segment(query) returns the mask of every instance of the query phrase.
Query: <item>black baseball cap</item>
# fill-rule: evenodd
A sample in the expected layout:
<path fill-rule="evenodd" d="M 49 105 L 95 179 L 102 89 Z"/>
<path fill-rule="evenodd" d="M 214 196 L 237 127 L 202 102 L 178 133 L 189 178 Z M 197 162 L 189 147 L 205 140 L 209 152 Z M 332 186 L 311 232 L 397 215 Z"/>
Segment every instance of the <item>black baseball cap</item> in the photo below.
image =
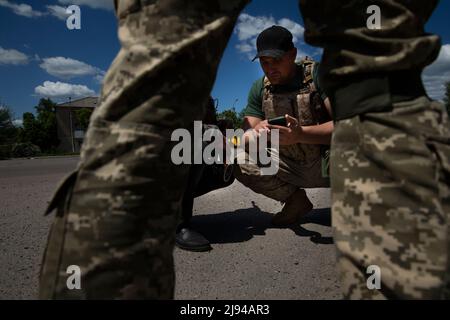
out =
<path fill-rule="evenodd" d="M 257 48 L 257 54 L 252 61 L 258 58 L 266 56 L 276 58 L 281 58 L 285 53 L 294 48 L 293 39 L 292 33 L 284 27 L 274 25 L 266 29 L 259 34 L 256 42 Z"/>

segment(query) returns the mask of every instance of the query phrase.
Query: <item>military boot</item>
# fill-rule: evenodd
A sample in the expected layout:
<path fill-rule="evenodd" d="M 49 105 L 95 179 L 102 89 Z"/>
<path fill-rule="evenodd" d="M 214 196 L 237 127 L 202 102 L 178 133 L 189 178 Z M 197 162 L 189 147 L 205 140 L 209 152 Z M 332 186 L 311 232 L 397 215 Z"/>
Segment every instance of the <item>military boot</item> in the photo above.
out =
<path fill-rule="evenodd" d="M 283 208 L 281 212 L 277 213 L 272 219 L 272 224 L 276 226 L 283 226 L 293 224 L 299 222 L 302 217 L 313 209 L 313 205 L 308 198 L 304 189 L 299 189 L 294 193 L 287 199 Z"/>

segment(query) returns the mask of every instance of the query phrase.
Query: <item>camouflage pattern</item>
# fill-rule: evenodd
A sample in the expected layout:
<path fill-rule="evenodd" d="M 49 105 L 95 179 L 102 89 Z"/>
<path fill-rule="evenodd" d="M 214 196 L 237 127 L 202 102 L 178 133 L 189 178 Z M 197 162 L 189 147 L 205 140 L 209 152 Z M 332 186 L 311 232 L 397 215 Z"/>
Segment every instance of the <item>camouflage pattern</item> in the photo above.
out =
<path fill-rule="evenodd" d="M 321 99 L 312 99 L 319 94 L 314 84 L 313 78 L 314 62 L 309 59 L 300 63 L 298 71 L 303 73 L 303 82 L 300 89 L 292 92 L 273 92 L 271 84 L 267 77 L 264 77 L 264 89 L 262 107 L 266 120 L 287 114 L 297 119 L 300 126 L 308 126 L 321 124 L 331 120 L 331 117 L 321 118 L 319 115 L 324 113 L 314 112 L 325 107 Z M 310 144 L 296 144 L 292 145 L 286 145 L 280 146 L 280 154 L 284 157 L 294 160 L 302 165 L 307 165 L 316 162 L 321 155 L 322 146 Z M 313 105 L 314 101 L 318 105 Z"/>
<path fill-rule="evenodd" d="M 271 156 L 278 158 L 280 169 L 276 175 L 261 175 L 260 167 L 255 163 L 239 164 L 235 171 L 236 179 L 254 191 L 273 199 L 284 202 L 299 188 L 329 187 L 329 179 L 322 177 L 322 146 L 309 144 L 281 145 L 278 150 L 267 149 Z M 270 82 L 266 76 L 264 80 L 264 88 L 262 106 L 266 119 L 274 118 L 288 114 L 299 120 L 299 124 L 303 126 L 316 125 L 328 121 L 332 118 L 321 118 L 315 110 L 321 108 L 325 108 L 323 102 L 313 99 L 313 96 L 319 95 L 313 81 L 314 61 L 306 60 L 298 64 L 299 72 L 303 72 L 303 82 L 300 89 L 292 92 L 274 92 Z M 249 158 L 248 154 L 242 153 L 239 157 Z M 312 105 L 313 101 L 319 105 Z"/>
<path fill-rule="evenodd" d="M 186 166 L 173 166 L 170 156 L 173 144 L 169 137 L 176 128 L 192 128 L 194 120 L 201 120 L 203 116 L 202 106 L 206 105 L 216 74 L 218 64 L 239 13 L 247 2 L 226 0 L 162 1 L 116 0 L 119 23 L 119 37 L 122 47 L 105 77 L 99 105 L 94 113 L 83 145 L 76 182 L 64 192 L 57 192 L 59 208 L 50 235 L 42 266 L 40 282 L 40 299 L 168 299 L 173 298 L 174 286 L 173 248 L 175 231 L 179 218 L 180 206 L 188 171 Z M 66 283 L 68 275 L 66 271 L 71 264 L 81 267 L 81 290 L 68 290 Z"/>
<path fill-rule="evenodd" d="M 277 175 L 262 175 L 260 165 L 250 162 L 248 152 L 239 153 L 237 158 L 241 164 L 245 159 L 247 163 L 236 165 L 234 173 L 237 180 L 255 192 L 261 194 L 278 201 L 284 202 L 295 192 L 300 188 L 305 188 L 330 187 L 330 179 L 322 177 L 322 160 L 320 156 L 313 161 L 303 164 L 297 161 L 280 155 L 278 151 L 273 149 L 267 148 L 272 159 L 279 162 L 279 169 Z"/>
<path fill-rule="evenodd" d="M 422 69 L 434 61 L 440 51 L 440 40 L 438 36 L 425 33 L 423 28 L 439 1 L 403 0 L 382 0 L 378 1 L 358 0 L 331 1 L 325 0 L 312 1 L 299 0 L 305 24 L 305 41 L 324 48 L 318 81 L 331 100 L 336 121 L 331 149 L 332 219 L 345 298 L 448 298 L 450 257 L 449 246 L 449 183 L 450 149 L 449 124 L 442 105 L 427 99 L 420 78 Z M 368 276 L 365 271 L 369 265 L 378 265 L 381 269 L 381 290 L 368 290 L 366 283 Z M 374 3 L 380 7 L 382 29 L 367 29 L 367 8 Z"/>
<path fill-rule="evenodd" d="M 312 45 L 324 48 L 319 75 L 321 87 L 329 97 L 334 98 L 336 89 L 346 84 L 356 85 L 355 81 L 361 80 L 360 76 L 365 76 L 376 73 L 379 75 L 408 70 L 421 70 L 437 58 L 440 48 L 440 38 L 436 35 L 424 33 L 424 26 L 439 1 L 435 0 L 380 0 L 376 1 L 364 0 L 343 0 L 339 1 L 321 0 L 314 1 L 306 0 L 300 0 L 299 4 L 305 25 L 305 41 Z M 370 16 L 366 11 L 370 5 L 376 5 L 380 7 L 381 19 L 381 30 L 367 28 L 367 21 Z M 352 109 L 358 106 L 347 106 Z"/>
<path fill-rule="evenodd" d="M 338 260 L 346 297 L 354 299 L 369 298 L 431 299 L 448 298 L 449 274 L 450 164 L 450 126 L 444 106 L 425 97 L 394 104 L 393 112 L 381 113 L 372 113 L 336 122 L 331 154 L 332 219 L 335 230 L 334 238 L 339 252 Z M 366 269 L 369 265 L 378 265 L 381 271 L 381 290 L 369 290 L 366 285 L 367 278 Z"/>
<path fill-rule="evenodd" d="M 58 191 L 52 204 L 58 208 L 42 264 L 40 283 L 40 298 L 109 298 L 172 298 L 174 285 L 173 240 L 188 169 L 170 162 L 170 134 L 174 128 L 190 128 L 193 120 L 202 118 L 202 112 L 215 78 L 218 64 L 238 15 L 248 0 L 174 0 L 168 1 L 116 0 L 121 49 L 106 76 L 98 109 L 94 113 L 85 141 L 77 173 L 70 176 Z M 339 117 L 333 140 L 331 166 L 333 197 L 333 219 L 346 298 L 405 298 L 448 297 L 449 277 L 449 148 L 448 122 L 442 106 L 423 97 L 395 104 L 390 98 L 388 74 L 400 70 L 399 84 L 407 80 L 401 73 L 406 70 L 419 71 L 436 58 L 440 47 L 439 38 L 422 31 L 438 0 L 378 0 L 382 15 L 383 30 L 368 30 L 366 8 L 374 2 L 367 0 L 299 0 L 305 24 L 305 40 L 311 44 L 325 48 L 319 78 L 321 86 L 332 100 L 335 116 L 368 105 L 380 112 L 363 112 L 359 116 Z M 365 290 L 365 268 L 369 263 L 381 266 L 382 290 Z M 81 290 L 68 290 L 66 268 L 77 264 L 82 271 Z M 374 74 L 380 77 L 372 89 L 382 90 L 381 94 L 358 87 L 359 80 Z M 359 98 L 344 104 L 340 93 L 343 87 Z"/>

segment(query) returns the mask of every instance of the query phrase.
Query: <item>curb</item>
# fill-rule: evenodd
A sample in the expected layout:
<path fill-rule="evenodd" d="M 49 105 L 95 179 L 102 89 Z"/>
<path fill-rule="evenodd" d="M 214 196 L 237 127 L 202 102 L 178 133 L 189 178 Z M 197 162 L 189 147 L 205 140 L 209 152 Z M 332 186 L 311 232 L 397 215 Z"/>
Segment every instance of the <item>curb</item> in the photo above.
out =
<path fill-rule="evenodd" d="M 61 156 L 44 156 L 40 157 L 40 156 L 35 157 L 17 158 L 12 158 L 1 160 L 0 161 L 4 161 L 19 160 L 27 160 L 44 159 L 61 158 L 78 158 L 81 156 L 77 155 L 63 155 Z"/>

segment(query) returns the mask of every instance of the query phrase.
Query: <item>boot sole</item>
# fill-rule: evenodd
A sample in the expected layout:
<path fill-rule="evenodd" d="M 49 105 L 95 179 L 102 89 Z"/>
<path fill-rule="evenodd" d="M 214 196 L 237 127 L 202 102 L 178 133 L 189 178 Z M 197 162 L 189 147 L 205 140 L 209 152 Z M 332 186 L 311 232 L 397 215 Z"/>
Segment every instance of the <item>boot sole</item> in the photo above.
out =
<path fill-rule="evenodd" d="M 210 245 L 198 247 L 194 247 L 178 244 L 180 243 L 175 243 L 175 245 L 179 248 L 183 250 L 195 252 L 203 252 L 212 250 L 212 248 Z"/>

